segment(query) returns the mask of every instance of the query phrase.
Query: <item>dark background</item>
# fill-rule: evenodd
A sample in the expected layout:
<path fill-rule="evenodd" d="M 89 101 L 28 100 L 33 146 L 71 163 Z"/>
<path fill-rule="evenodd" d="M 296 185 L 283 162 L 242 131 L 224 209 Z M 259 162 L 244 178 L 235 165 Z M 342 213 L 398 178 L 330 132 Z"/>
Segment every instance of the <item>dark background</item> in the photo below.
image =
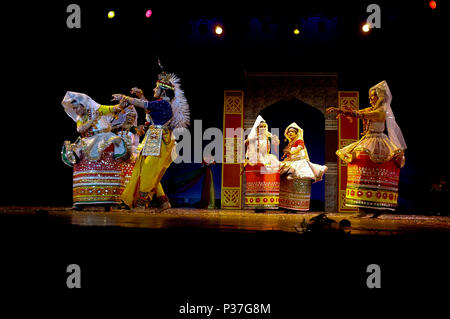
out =
<path fill-rule="evenodd" d="M 244 71 L 298 72 L 321 71 L 338 72 L 338 90 L 359 90 L 361 107 L 367 107 L 367 89 L 383 80 L 387 81 L 393 95 L 392 107 L 407 142 L 406 165 L 401 172 L 399 210 L 414 213 L 428 211 L 430 184 L 442 175 L 449 175 L 443 150 L 448 135 L 445 98 L 447 75 L 443 70 L 447 65 L 446 33 L 444 23 L 445 3 L 439 0 L 437 10 L 428 9 L 428 1 L 377 1 L 381 8 L 381 29 L 374 29 L 368 34 L 362 34 L 361 26 L 367 17 L 366 8 L 372 1 L 289 1 L 267 4 L 256 2 L 217 2 L 173 3 L 125 1 L 77 1 L 81 8 L 81 29 L 68 29 L 66 7 L 73 1 L 63 1 L 53 4 L 36 2 L 16 4 L 4 11 L 2 18 L 3 31 L 3 66 L 6 85 L 3 97 L 3 150 L 2 163 L 5 189 L 1 199 L 2 205 L 71 205 L 72 170 L 60 161 L 62 141 L 76 139 L 75 125 L 62 109 L 61 100 L 67 90 L 86 93 L 99 103 L 108 104 L 112 93 L 127 93 L 131 87 L 138 86 L 150 95 L 158 71 L 156 56 L 160 57 L 166 71 L 178 73 L 191 107 L 192 120 L 203 119 L 203 127 L 222 127 L 223 111 L 223 90 L 228 89 L 245 89 Z M 285 112 L 273 112 L 267 120 L 269 124 L 301 119 Z M 321 141 L 306 140 L 310 156 L 323 165 L 323 156 L 314 149 Z M 197 168 L 199 164 L 171 166 L 166 176 L 176 176 L 180 170 Z M 211 33 L 216 21 L 224 25 L 225 35 L 218 38 Z M 213 168 L 217 198 L 220 185 L 220 164 Z M 321 197 L 323 186 L 313 186 L 313 196 Z M 292 26 L 299 23 L 301 30 L 299 37 L 292 34 Z M 200 185 L 185 196 L 199 197 Z M 117 16 L 111 20 L 106 17 L 108 10 L 115 10 Z M 151 19 L 144 18 L 147 8 L 154 10 Z"/>

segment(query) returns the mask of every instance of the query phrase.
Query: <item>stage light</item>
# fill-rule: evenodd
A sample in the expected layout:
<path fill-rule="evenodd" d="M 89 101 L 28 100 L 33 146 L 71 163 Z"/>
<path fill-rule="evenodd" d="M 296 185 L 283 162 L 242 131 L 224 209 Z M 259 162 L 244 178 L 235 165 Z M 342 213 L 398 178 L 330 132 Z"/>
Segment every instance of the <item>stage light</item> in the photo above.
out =
<path fill-rule="evenodd" d="M 220 25 L 216 25 L 214 31 L 216 34 L 216 35 L 220 35 L 219 36 L 223 34 L 223 29 Z"/>
<path fill-rule="evenodd" d="M 113 11 L 109 11 L 107 16 L 109 16 L 107 17 L 111 19 L 115 17 L 115 12 Z"/>
<path fill-rule="evenodd" d="M 152 14 L 152 10 L 147 10 L 146 13 L 146 17 L 149 18 L 150 18 Z"/>
<path fill-rule="evenodd" d="M 370 27 L 371 28 L 369 23 L 367 23 L 363 25 L 362 28 L 363 32 L 367 33 L 368 32 L 370 31 Z"/>
<path fill-rule="evenodd" d="M 293 31 L 294 34 L 296 35 L 300 34 L 300 30 L 297 28 L 296 27 Z"/>
<path fill-rule="evenodd" d="M 435 8 L 436 10 L 437 5 L 436 1 L 429 1 L 429 7 L 434 10 Z"/>

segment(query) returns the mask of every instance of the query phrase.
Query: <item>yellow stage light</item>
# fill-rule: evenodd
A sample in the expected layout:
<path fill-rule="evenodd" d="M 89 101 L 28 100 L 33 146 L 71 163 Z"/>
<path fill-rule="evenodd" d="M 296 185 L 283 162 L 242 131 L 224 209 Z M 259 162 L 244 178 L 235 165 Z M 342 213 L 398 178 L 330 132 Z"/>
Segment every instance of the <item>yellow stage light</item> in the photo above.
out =
<path fill-rule="evenodd" d="M 296 27 L 293 31 L 294 34 L 296 35 L 300 34 L 300 30 L 297 28 Z"/>
<path fill-rule="evenodd" d="M 366 33 L 370 31 L 370 24 L 367 23 L 363 25 L 362 28 L 363 32 L 367 32 Z"/>
<path fill-rule="evenodd" d="M 112 19 L 113 18 L 115 17 L 115 12 L 113 11 L 109 11 L 108 14 L 108 18 Z"/>
<path fill-rule="evenodd" d="M 215 28 L 215 32 L 217 35 L 221 35 L 223 32 L 223 28 L 219 25 L 218 24 Z"/>

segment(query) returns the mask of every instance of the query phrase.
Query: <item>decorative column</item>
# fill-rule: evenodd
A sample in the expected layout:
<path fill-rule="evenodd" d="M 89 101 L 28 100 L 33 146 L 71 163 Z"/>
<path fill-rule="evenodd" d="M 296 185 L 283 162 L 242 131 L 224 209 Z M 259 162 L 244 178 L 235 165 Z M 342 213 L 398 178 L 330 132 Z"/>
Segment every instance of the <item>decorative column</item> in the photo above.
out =
<path fill-rule="evenodd" d="M 243 130 L 244 92 L 240 91 L 225 90 L 224 95 L 223 139 L 223 153 L 222 170 L 221 205 L 221 209 L 241 209 L 242 179 L 241 171 L 243 166 Z"/>
<path fill-rule="evenodd" d="M 338 206 L 337 190 L 338 180 L 337 157 L 335 153 L 338 147 L 338 122 L 334 115 L 330 114 L 325 114 L 325 164 L 328 168 L 328 169 L 325 175 L 325 212 L 336 212 Z"/>
<path fill-rule="evenodd" d="M 338 120 L 338 148 L 340 149 L 352 143 L 356 142 L 359 138 L 359 119 L 353 118 L 348 118 L 344 116 L 340 116 Z M 352 208 L 345 206 L 345 202 L 347 181 L 347 171 L 348 167 L 346 162 L 338 158 L 338 212 L 349 213 L 357 212 L 358 208 Z M 340 109 L 343 107 L 349 107 L 355 110 L 359 110 L 359 91 L 339 91 L 338 105 Z"/>

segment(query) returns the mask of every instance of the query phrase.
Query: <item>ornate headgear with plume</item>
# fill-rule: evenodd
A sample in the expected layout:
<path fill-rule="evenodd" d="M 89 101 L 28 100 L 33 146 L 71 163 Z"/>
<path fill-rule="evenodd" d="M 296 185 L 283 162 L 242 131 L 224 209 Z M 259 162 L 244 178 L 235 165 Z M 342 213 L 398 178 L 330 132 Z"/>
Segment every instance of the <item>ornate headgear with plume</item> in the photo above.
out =
<path fill-rule="evenodd" d="M 175 74 L 171 73 L 167 73 L 164 71 L 159 59 L 158 57 L 158 65 L 160 66 L 162 73 L 158 75 L 157 86 L 158 86 L 164 89 L 170 89 L 174 90 L 174 97 L 171 102 L 173 116 L 170 122 L 171 129 L 180 128 L 185 128 L 189 125 L 190 121 L 190 114 L 189 105 L 184 95 L 184 91 L 181 89 L 180 80 Z"/>
<path fill-rule="evenodd" d="M 169 89 L 174 90 L 175 88 L 173 84 L 171 82 L 170 84 L 171 75 L 164 72 L 158 75 L 157 86 L 158 86 L 164 89 Z"/>
<path fill-rule="evenodd" d="M 164 89 L 169 89 L 173 90 L 175 89 L 174 85 L 170 82 L 171 78 L 171 74 L 167 74 L 164 70 L 159 58 L 157 58 L 157 61 L 159 66 L 161 70 L 161 72 L 158 76 L 158 78 L 156 82 L 158 86 Z"/>

